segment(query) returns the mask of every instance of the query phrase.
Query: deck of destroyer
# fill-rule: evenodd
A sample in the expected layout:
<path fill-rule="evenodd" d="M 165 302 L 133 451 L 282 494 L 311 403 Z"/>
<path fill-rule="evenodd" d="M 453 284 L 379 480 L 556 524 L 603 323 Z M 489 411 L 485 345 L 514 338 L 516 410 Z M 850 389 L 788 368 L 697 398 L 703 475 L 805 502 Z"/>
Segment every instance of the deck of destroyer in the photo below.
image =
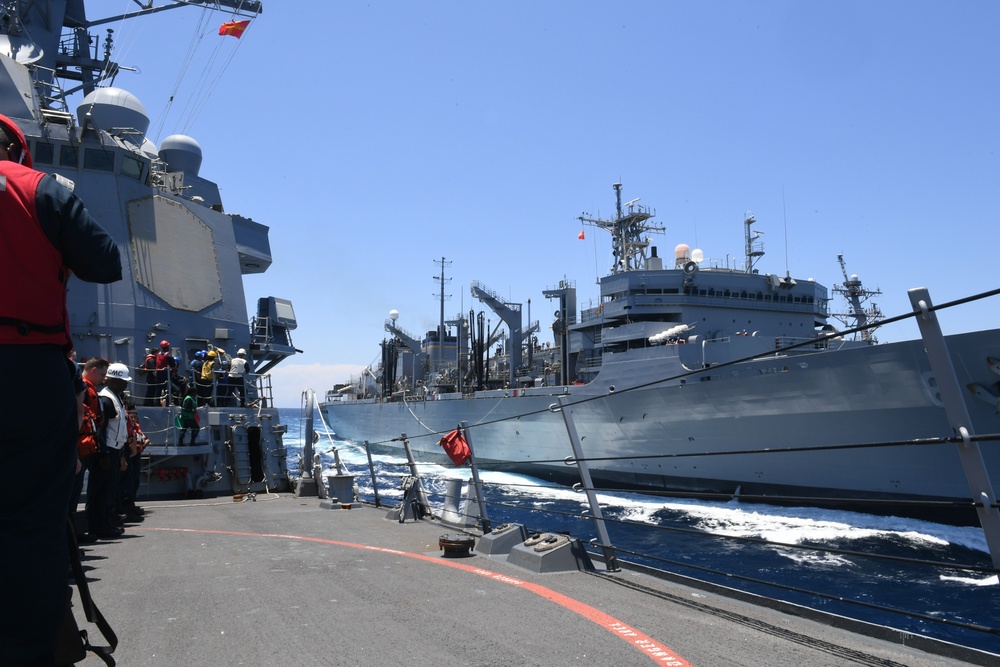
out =
<path fill-rule="evenodd" d="M 969 664 L 655 578 L 632 571 L 540 574 L 509 564 L 503 557 L 475 554 L 462 558 L 442 558 L 440 537 L 455 530 L 432 521 L 389 521 L 385 511 L 355 504 L 351 510 L 321 508 L 317 500 L 282 494 L 237 503 L 226 497 L 202 501 L 148 503 L 145 523 L 130 526 L 120 540 L 86 545 L 84 563 L 93 596 L 121 639 L 115 657 L 121 666 L 267 664 L 279 659 L 293 664 L 420 665 L 509 665 L 602 664 L 838 666 L 848 664 L 914 667 Z M 98 631 L 87 625 L 95 644 L 102 643 Z M 82 665 L 103 664 L 92 655 Z"/>

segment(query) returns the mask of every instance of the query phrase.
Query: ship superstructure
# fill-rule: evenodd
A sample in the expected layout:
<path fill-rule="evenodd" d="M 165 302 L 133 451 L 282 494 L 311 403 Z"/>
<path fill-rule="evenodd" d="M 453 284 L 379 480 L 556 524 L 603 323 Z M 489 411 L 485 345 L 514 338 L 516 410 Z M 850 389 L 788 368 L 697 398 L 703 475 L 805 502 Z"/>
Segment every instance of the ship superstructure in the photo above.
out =
<path fill-rule="evenodd" d="M 67 294 L 70 324 L 78 361 L 97 356 L 132 367 L 131 395 L 138 405 L 141 425 L 152 443 L 144 462 L 142 494 L 237 492 L 283 487 L 288 484 L 281 427 L 271 400 L 268 370 L 295 351 L 289 332 L 297 326 L 291 302 L 271 296 L 259 299 L 257 313 L 247 314 L 242 276 L 266 271 L 272 261 L 266 225 L 225 209 L 218 185 L 200 173 L 203 152 L 194 137 L 171 135 L 155 146 L 147 134 L 151 120 L 140 99 L 113 84 L 124 69 L 114 59 L 114 26 L 166 10 L 195 6 L 227 10 L 223 17 L 250 20 L 262 11 L 261 3 L 241 1 L 146 3 L 123 15 L 89 18 L 84 0 L 44 2 L 4 1 L 0 40 L 0 112 L 15 120 L 29 141 L 35 168 L 57 176 L 71 185 L 93 215 L 121 246 L 124 279 L 112 285 L 91 285 L 71 278 Z M 203 430 L 197 446 L 176 447 L 175 420 L 181 385 L 195 379 L 190 370 L 198 352 L 212 350 L 234 356 L 239 348 L 246 351 L 252 373 L 247 377 L 245 396 L 217 389 L 229 384 L 213 377 L 199 414 Z M 145 357 L 168 341 L 179 371 L 151 393 L 146 388 L 158 379 L 143 369 Z"/>

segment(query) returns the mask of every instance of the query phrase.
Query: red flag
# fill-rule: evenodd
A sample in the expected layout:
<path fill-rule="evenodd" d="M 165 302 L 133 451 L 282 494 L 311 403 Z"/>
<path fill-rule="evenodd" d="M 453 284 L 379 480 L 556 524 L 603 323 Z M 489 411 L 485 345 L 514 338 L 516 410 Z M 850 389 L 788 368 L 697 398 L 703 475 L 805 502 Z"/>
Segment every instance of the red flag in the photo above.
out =
<path fill-rule="evenodd" d="M 585 239 L 584 229 L 583 231 L 582 229 L 578 236 L 578 239 L 583 240 Z"/>
<path fill-rule="evenodd" d="M 241 21 L 232 21 L 223 23 L 219 29 L 219 35 L 222 36 L 228 35 L 240 38 L 250 22 L 249 20 L 245 20 Z"/>
<path fill-rule="evenodd" d="M 468 444 L 461 433 L 456 429 L 445 435 L 438 444 L 444 448 L 446 453 L 456 466 L 463 465 L 471 456 L 471 451 Z"/>

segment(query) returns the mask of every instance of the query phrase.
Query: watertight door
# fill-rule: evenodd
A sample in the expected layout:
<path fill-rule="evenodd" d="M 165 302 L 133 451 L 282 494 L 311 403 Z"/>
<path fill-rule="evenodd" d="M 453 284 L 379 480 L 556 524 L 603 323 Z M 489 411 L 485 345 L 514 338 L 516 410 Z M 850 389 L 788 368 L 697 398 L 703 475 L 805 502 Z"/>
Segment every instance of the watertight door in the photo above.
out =
<path fill-rule="evenodd" d="M 257 483 L 266 482 L 263 466 L 263 453 L 261 436 L 262 430 L 260 426 L 255 425 L 246 427 L 247 441 L 247 445 L 251 476 L 250 475 L 251 482 Z"/>
<path fill-rule="evenodd" d="M 248 491 L 254 483 L 265 482 L 261 444 L 261 428 L 257 426 L 247 426 L 237 425 L 231 429 L 230 441 L 233 459 L 233 468 L 234 472 L 233 485 L 234 492 Z"/>

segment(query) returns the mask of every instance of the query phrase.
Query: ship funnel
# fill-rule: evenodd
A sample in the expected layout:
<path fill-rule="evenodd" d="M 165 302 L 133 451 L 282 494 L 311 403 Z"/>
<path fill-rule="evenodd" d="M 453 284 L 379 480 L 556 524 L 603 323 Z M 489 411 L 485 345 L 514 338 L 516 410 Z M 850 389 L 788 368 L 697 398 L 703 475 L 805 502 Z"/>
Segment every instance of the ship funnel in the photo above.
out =
<path fill-rule="evenodd" d="M 657 254 L 657 246 L 651 246 L 651 256 L 646 262 L 646 270 L 663 270 L 663 265 L 662 259 Z"/>

